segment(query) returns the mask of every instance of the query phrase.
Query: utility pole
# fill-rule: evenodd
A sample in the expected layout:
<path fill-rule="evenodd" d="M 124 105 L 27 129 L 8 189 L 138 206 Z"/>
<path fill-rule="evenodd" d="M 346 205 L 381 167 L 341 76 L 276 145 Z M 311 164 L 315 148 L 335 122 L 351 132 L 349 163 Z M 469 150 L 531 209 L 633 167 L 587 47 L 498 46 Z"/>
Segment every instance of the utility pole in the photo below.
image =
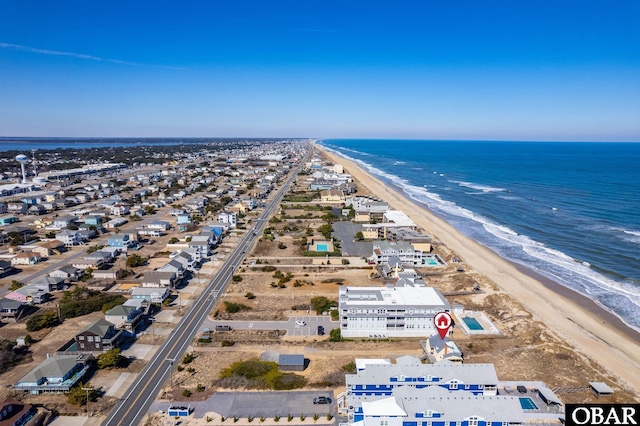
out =
<path fill-rule="evenodd" d="M 94 389 L 91 387 L 83 387 L 80 389 L 86 391 L 86 395 L 87 405 L 86 409 L 87 411 L 87 417 L 90 417 L 89 406 L 89 391 Z"/>
<path fill-rule="evenodd" d="M 173 368 L 173 363 L 174 363 L 176 359 L 175 358 L 171 359 L 172 358 L 166 358 L 167 361 L 169 361 L 170 377 L 170 385 L 172 398 L 173 400 L 173 382 L 172 378 Z"/>

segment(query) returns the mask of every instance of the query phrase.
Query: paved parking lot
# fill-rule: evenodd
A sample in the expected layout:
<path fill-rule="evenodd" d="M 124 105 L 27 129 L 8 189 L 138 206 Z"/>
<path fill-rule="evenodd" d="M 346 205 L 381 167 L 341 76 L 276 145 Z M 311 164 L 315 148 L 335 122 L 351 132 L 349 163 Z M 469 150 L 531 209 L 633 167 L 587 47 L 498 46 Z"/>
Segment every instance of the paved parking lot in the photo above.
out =
<path fill-rule="evenodd" d="M 359 241 L 354 241 L 355 234 L 362 231 L 362 225 L 350 222 L 336 222 L 332 224 L 333 228 L 333 234 L 336 239 L 340 241 L 341 251 L 344 256 L 363 256 L 368 257 L 372 255 L 373 251 L 371 242 Z"/>
<path fill-rule="evenodd" d="M 290 317 L 288 321 L 214 321 L 208 318 L 202 323 L 202 328 L 208 328 L 215 331 L 215 325 L 227 325 L 232 327 L 232 329 L 245 330 L 285 330 L 288 336 L 308 336 L 317 335 L 317 327 L 320 325 L 324 327 L 324 331 L 327 336 L 333 328 L 339 328 L 339 322 L 332 322 L 329 315 L 321 316 L 300 316 Z M 296 321 L 302 321 L 306 325 L 296 324 Z"/>
<path fill-rule="evenodd" d="M 190 401 L 189 405 L 194 409 L 194 417 L 203 418 L 207 413 L 214 412 L 227 417 L 237 416 L 243 418 L 250 416 L 257 418 L 263 417 L 272 419 L 276 414 L 283 418 L 282 422 L 286 423 L 286 417 L 291 414 L 296 420 L 302 413 L 307 417 L 311 417 L 316 414 L 324 418 L 328 413 L 335 414 L 335 399 L 331 391 L 282 391 L 280 392 L 217 392 L 204 402 Z M 166 411 L 170 404 L 166 402 L 154 402 L 149 412 L 162 410 Z M 332 399 L 330 404 L 313 404 L 313 399 L 322 396 Z"/>

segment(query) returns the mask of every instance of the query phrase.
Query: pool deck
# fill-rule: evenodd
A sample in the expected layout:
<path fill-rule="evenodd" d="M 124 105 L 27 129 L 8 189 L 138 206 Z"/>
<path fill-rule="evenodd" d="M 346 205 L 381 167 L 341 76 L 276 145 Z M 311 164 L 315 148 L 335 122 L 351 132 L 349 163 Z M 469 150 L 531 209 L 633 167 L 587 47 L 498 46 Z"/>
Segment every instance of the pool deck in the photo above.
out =
<path fill-rule="evenodd" d="M 461 312 L 455 312 L 454 314 L 457 320 L 456 324 L 465 335 L 483 335 L 492 334 L 490 335 L 500 334 L 500 332 L 497 328 L 486 316 L 483 312 L 477 311 L 470 311 L 464 310 Z M 471 330 L 467 324 L 461 319 L 465 317 L 473 318 L 479 323 L 483 330 Z"/>
<path fill-rule="evenodd" d="M 549 405 L 539 396 L 538 389 L 547 386 L 542 382 L 500 382 L 498 385 L 498 395 L 511 396 L 522 398 L 530 398 L 537 407 L 537 410 L 522 409 L 528 419 L 539 421 L 542 420 L 557 420 L 564 414 L 564 405 L 560 406 L 556 405 Z M 528 389 L 526 393 L 520 393 L 517 389 L 518 385 L 524 386 Z"/>

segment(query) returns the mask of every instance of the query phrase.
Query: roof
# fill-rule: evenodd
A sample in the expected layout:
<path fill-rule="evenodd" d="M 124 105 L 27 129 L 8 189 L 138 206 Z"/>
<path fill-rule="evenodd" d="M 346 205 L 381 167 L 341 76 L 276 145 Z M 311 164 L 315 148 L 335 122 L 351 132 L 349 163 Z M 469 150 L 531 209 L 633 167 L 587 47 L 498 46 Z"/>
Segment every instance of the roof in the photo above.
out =
<path fill-rule="evenodd" d="M 399 406 L 394 397 L 386 398 L 374 401 L 363 401 L 362 404 L 363 414 L 366 416 L 373 416 L 406 417 L 407 413 Z"/>
<path fill-rule="evenodd" d="M 114 324 L 104 319 L 100 319 L 87 327 L 78 333 L 79 334 L 86 332 L 90 332 L 96 335 L 102 336 L 106 336 L 109 330 L 115 326 Z"/>
<path fill-rule="evenodd" d="M 112 316 L 110 315 L 119 316 L 125 316 L 130 315 L 128 314 L 136 309 L 136 308 L 131 306 L 123 305 L 116 305 L 110 309 L 104 314 L 107 316 Z"/>
<path fill-rule="evenodd" d="M 560 405 L 563 405 L 562 401 L 558 398 L 552 390 L 546 387 L 538 387 L 538 391 L 548 402 L 553 403 Z"/>
<path fill-rule="evenodd" d="M 431 386 L 426 388 L 418 389 L 407 387 L 398 387 L 393 390 L 393 395 L 400 406 L 410 413 L 418 413 L 428 411 L 441 413 L 441 417 L 437 420 L 446 422 L 467 419 L 473 416 L 489 421 L 499 421 L 511 423 L 525 423 L 526 418 L 517 396 L 494 396 L 475 395 L 470 392 L 462 391 L 450 392 L 438 386 Z"/>
<path fill-rule="evenodd" d="M 589 382 L 589 384 L 597 393 L 602 394 L 609 394 L 613 393 L 613 388 L 612 390 L 609 386 L 602 382 Z"/>
<path fill-rule="evenodd" d="M 433 364 L 422 364 L 419 359 L 415 357 L 406 356 L 400 358 L 401 362 L 394 364 L 365 364 L 365 369 L 355 374 L 346 374 L 346 384 L 369 384 L 378 385 L 390 383 L 392 377 L 416 378 L 429 376 L 440 379 L 438 384 L 442 385 L 454 380 L 462 384 L 472 384 L 497 385 L 498 381 L 497 375 L 493 364 L 456 364 L 448 362 L 440 362 Z M 411 362 L 410 358 L 416 360 Z"/>
<path fill-rule="evenodd" d="M 290 354 L 280 354 L 278 358 L 278 364 L 281 365 L 294 365 L 303 366 L 304 364 L 304 355 Z"/>
<path fill-rule="evenodd" d="M 56 356 L 48 358 L 20 379 L 18 383 L 27 382 L 38 382 L 43 378 L 55 378 L 62 377 L 78 364 L 77 357 L 75 356 Z"/>
<path fill-rule="evenodd" d="M 0 309 L 16 309 L 23 305 L 23 302 L 16 301 L 11 299 L 8 299 L 4 297 L 0 298 Z"/>

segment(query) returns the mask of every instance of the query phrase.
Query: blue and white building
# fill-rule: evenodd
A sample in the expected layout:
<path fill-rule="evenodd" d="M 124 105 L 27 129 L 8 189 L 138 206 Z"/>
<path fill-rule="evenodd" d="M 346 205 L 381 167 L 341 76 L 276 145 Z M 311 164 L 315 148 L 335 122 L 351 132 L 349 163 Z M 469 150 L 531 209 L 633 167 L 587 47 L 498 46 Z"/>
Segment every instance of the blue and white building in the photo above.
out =
<path fill-rule="evenodd" d="M 357 374 L 346 374 L 346 406 L 350 424 L 361 426 L 375 425 L 420 426 L 499 426 L 510 424 L 519 424 L 524 422 L 524 413 L 517 397 L 503 397 L 497 395 L 498 379 L 493 364 L 457 364 L 446 362 L 431 364 L 423 364 L 417 357 L 405 356 L 397 359 L 395 364 L 383 359 L 356 360 Z"/>
<path fill-rule="evenodd" d="M 405 387 L 394 389 L 392 396 L 372 398 L 362 402 L 359 412 L 349 416 L 349 424 L 355 426 L 501 426 L 520 425 L 526 423 L 527 419 L 517 396 L 494 396 L 476 395 L 465 391 L 453 393 L 439 387 L 430 387 L 422 389 L 411 389 Z"/>

